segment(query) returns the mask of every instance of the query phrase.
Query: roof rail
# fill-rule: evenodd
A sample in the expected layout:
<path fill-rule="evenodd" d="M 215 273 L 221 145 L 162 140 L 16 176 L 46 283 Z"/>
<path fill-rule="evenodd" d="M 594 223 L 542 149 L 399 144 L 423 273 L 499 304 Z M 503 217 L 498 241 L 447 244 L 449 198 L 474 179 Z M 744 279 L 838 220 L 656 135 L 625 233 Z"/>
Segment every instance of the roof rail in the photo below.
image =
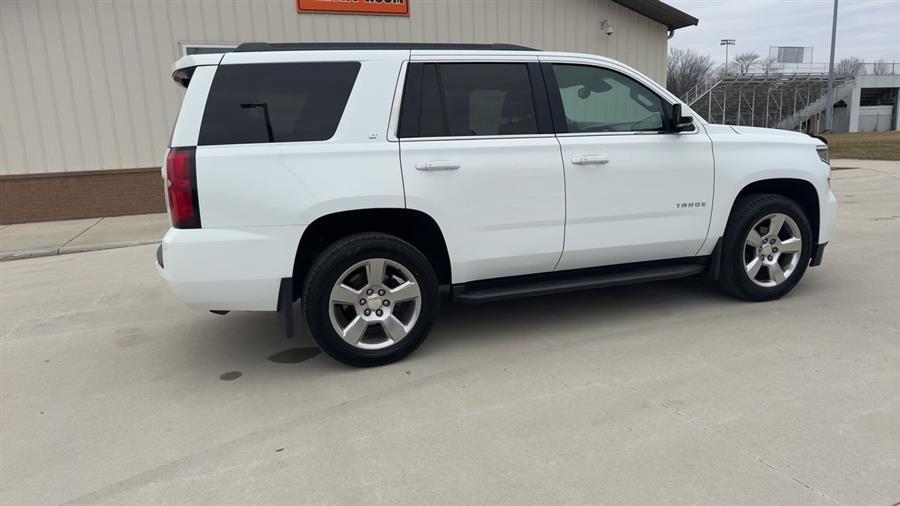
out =
<path fill-rule="evenodd" d="M 457 43 L 318 43 L 281 43 L 252 42 L 240 44 L 233 52 L 302 51 L 355 50 L 501 50 L 524 51 L 538 51 L 537 49 L 513 44 L 479 44 Z"/>

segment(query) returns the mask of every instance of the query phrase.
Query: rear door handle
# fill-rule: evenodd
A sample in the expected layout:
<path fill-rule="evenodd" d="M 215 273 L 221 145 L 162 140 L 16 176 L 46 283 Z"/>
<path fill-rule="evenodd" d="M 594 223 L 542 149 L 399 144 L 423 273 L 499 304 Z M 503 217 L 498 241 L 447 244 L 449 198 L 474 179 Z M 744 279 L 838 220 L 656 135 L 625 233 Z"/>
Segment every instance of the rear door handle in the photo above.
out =
<path fill-rule="evenodd" d="M 577 156 L 572 158 L 572 163 L 576 165 L 603 164 L 610 162 L 607 156 L 597 156 Z"/>
<path fill-rule="evenodd" d="M 460 163 L 453 161 L 427 161 L 416 163 L 415 168 L 418 170 L 429 171 L 452 170 L 460 169 Z"/>

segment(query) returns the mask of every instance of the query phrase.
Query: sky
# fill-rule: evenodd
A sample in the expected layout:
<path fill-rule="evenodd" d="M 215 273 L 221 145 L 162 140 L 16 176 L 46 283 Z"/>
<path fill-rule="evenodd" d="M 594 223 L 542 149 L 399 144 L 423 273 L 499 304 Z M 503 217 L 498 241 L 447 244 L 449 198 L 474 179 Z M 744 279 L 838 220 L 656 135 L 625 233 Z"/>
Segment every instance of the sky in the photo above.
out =
<path fill-rule="evenodd" d="M 679 29 L 669 43 L 669 48 L 687 48 L 712 56 L 716 62 L 724 61 L 724 47 L 719 45 L 722 38 L 733 38 L 737 43 L 729 48 L 729 58 L 746 51 L 753 51 L 764 57 L 769 55 L 769 46 L 813 46 L 813 59 L 815 63 L 828 62 L 834 0 L 663 0 L 669 4 L 700 19 L 699 26 Z M 869 62 L 881 59 L 890 62 L 900 62 L 900 0 L 839 0 L 836 52 L 836 60 L 853 55 Z"/>

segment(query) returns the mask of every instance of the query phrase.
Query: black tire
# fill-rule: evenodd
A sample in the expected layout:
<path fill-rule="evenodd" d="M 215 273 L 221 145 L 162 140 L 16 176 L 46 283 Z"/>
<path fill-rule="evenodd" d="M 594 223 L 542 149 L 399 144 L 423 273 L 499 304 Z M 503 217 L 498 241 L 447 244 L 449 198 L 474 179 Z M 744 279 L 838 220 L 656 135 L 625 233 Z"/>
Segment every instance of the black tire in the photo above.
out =
<path fill-rule="evenodd" d="M 314 262 L 304 282 L 301 301 L 306 322 L 312 336 L 323 351 L 340 362 L 357 367 L 368 367 L 388 364 L 403 359 L 422 344 L 428 335 L 436 315 L 439 303 L 438 283 L 432 265 L 421 252 L 409 243 L 391 235 L 380 233 L 363 233 L 346 237 L 334 243 L 324 250 Z M 419 286 L 421 306 L 417 320 L 404 338 L 386 348 L 375 350 L 362 349 L 352 345 L 342 339 L 335 330 L 329 317 L 331 290 L 342 274 L 356 263 L 372 258 L 384 258 L 401 264 L 411 272 Z"/>
<path fill-rule="evenodd" d="M 800 280 L 809 264 L 813 240 L 811 228 L 806 214 L 796 202 L 784 196 L 775 194 L 751 194 L 739 198 L 734 205 L 723 239 L 721 262 L 720 285 L 723 290 L 733 296 L 744 300 L 758 302 L 778 299 L 790 292 Z M 745 242 L 752 226 L 765 217 L 774 213 L 779 213 L 789 216 L 797 225 L 802 239 L 799 262 L 793 272 L 777 286 L 765 287 L 755 283 L 745 269 L 745 248 Z"/>

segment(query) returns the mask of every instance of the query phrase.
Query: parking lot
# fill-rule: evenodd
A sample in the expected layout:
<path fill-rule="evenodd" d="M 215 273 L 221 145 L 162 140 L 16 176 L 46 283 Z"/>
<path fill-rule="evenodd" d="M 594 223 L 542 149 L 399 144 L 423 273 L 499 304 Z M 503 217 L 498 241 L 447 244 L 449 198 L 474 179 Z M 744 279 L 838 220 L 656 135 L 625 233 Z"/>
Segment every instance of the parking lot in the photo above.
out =
<path fill-rule="evenodd" d="M 834 172 L 833 186 L 840 199 L 839 222 L 822 267 L 810 269 L 797 289 L 780 302 L 753 304 L 732 300 L 700 278 L 482 305 L 444 305 L 430 339 L 406 361 L 376 369 L 351 369 L 319 354 L 300 321 L 298 337 L 286 340 L 274 314 L 237 313 L 221 316 L 189 310 L 168 293 L 154 270 L 154 245 L 11 261 L 0 264 L 2 356 L 0 500 L 3 504 L 197 502 L 226 503 L 638 503 L 895 504 L 900 495 L 900 162 L 876 162 Z"/>

